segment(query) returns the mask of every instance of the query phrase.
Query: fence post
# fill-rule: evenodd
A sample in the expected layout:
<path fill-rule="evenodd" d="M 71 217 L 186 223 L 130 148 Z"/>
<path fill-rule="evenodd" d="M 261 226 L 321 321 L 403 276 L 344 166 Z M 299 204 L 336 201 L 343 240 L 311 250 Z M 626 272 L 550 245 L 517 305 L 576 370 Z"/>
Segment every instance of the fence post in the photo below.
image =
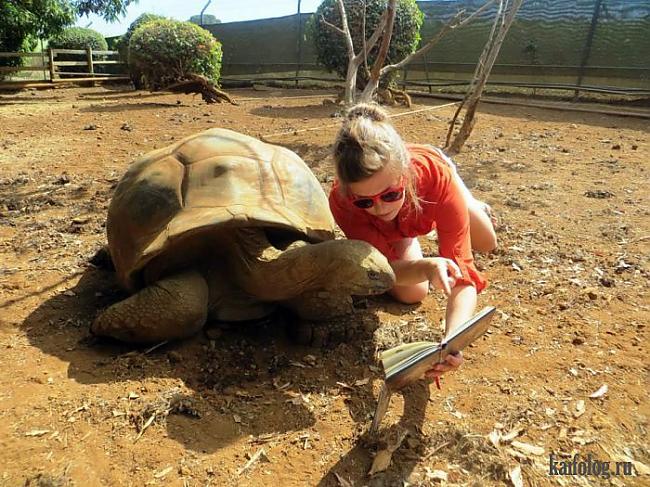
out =
<path fill-rule="evenodd" d="M 295 77 L 296 77 L 295 82 L 295 86 L 297 89 L 299 83 L 298 78 L 301 66 L 302 50 L 302 32 L 301 9 L 301 0 L 298 0 L 297 11 L 298 32 L 297 47 L 297 65 Z"/>
<path fill-rule="evenodd" d="M 595 32 L 598 22 L 602 0 L 596 0 L 591 22 L 586 41 L 581 61 L 578 72 L 578 77 L 576 83 L 577 88 L 581 86 L 584 76 L 586 65 L 589 59 L 593 42 Z M 576 88 L 574 96 L 574 99 L 577 100 L 579 96 L 580 90 Z"/>
<path fill-rule="evenodd" d="M 54 61 L 55 55 L 54 57 L 54 52 L 52 48 L 48 48 L 49 57 L 49 61 L 50 81 L 52 82 L 57 78 L 55 62 Z"/>
<path fill-rule="evenodd" d="M 40 39 L 41 55 L 41 66 L 43 70 L 43 80 L 46 81 L 47 79 L 46 67 L 45 58 L 45 54 L 43 48 L 43 41 L 44 40 Z"/>
<path fill-rule="evenodd" d="M 88 71 L 91 75 L 91 77 L 94 77 L 94 69 L 92 47 L 87 47 L 86 50 L 88 69 Z"/>

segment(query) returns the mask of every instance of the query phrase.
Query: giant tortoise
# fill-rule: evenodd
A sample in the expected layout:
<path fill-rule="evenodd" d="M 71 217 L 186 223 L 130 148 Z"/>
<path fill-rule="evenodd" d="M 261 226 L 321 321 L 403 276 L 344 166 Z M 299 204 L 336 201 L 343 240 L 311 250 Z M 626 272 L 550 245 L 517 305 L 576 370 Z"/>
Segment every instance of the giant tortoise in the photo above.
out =
<path fill-rule="evenodd" d="M 334 224 L 324 192 L 307 165 L 292 151 L 230 130 L 215 128 L 186 138 L 170 146 L 149 153 L 133 163 L 118 184 L 108 210 L 107 225 L 108 249 L 119 281 L 132 295 L 104 310 L 92 324 L 92 333 L 131 342 L 151 342 L 186 337 L 196 332 L 210 319 L 225 321 L 254 320 L 269 315 L 277 306 L 289 308 L 304 320 L 327 320 L 352 311 L 352 295 L 379 294 L 391 288 L 395 277 L 385 257 L 373 247 L 363 241 L 334 239 Z"/>

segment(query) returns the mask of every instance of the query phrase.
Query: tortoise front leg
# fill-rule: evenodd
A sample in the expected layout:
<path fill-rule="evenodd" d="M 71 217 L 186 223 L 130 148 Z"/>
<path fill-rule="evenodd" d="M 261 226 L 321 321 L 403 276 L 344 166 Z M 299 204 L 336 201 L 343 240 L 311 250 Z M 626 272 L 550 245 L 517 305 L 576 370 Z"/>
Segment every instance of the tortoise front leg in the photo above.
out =
<path fill-rule="evenodd" d="M 207 319 L 209 294 L 207 282 L 198 271 L 189 271 L 159 280 L 126 299 L 109 307 L 98 316 L 91 326 L 91 330 L 95 335 L 112 337 L 126 342 L 137 343 L 157 342 L 188 337 L 201 329 Z"/>

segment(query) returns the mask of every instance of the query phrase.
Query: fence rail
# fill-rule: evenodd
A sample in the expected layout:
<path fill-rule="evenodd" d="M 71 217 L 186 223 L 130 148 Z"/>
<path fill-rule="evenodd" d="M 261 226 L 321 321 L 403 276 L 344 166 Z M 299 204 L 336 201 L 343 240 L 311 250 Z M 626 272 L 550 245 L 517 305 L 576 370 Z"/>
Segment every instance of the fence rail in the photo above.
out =
<path fill-rule="evenodd" d="M 57 83 L 75 81 L 89 81 L 126 80 L 130 79 L 126 72 L 125 65 L 118 57 L 118 51 L 96 50 L 89 48 L 84 50 L 64 49 L 51 49 L 38 53 L 10 52 L 0 52 L 0 59 L 19 59 L 18 65 L 10 65 L 0 66 L 0 76 L 7 76 L 12 73 L 39 71 L 43 73 L 42 81 L 31 78 L 25 79 L 4 80 L 0 82 L 4 85 L 18 85 L 33 82 L 42 82 Z M 72 67 L 80 69 L 68 69 Z M 108 59 L 112 57 L 116 59 Z"/>

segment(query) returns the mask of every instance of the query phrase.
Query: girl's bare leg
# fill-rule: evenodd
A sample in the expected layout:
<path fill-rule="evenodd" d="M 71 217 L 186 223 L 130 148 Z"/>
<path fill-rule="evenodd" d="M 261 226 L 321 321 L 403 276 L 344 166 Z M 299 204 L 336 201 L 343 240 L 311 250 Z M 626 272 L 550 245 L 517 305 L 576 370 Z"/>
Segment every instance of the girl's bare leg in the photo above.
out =
<path fill-rule="evenodd" d="M 489 205 L 470 196 L 472 201 L 467 201 L 470 219 L 470 234 L 472 249 L 481 252 L 489 252 L 494 250 L 497 246 L 497 239 L 494 227 L 494 222 Z"/>
<path fill-rule="evenodd" d="M 394 298 L 403 303 L 408 304 L 420 303 L 427 296 L 429 288 L 429 281 L 424 281 L 415 285 L 401 286 L 394 286 L 390 293 Z M 408 260 L 412 261 L 422 259 L 423 255 L 417 238 L 407 238 L 402 241 L 397 249 L 399 256 L 399 260 Z"/>

